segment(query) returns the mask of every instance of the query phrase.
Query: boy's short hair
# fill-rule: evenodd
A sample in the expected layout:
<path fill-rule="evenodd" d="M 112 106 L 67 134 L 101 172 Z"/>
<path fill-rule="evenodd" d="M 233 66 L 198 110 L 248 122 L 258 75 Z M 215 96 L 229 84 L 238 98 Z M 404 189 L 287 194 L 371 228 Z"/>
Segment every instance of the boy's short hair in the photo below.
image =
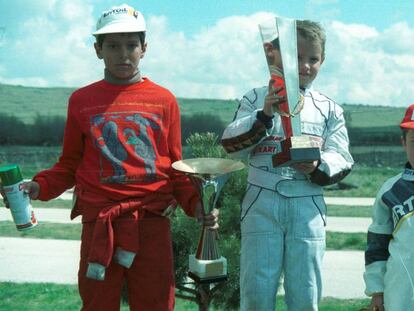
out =
<path fill-rule="evenodd" d="M 326 56 L 325 55 L 325 51 L 326 35 L 324 30 L 320 23 L 308 20 L 298 20 L 296 21 L 297 29 L 297 33 L 300 35 L 305 39 L 311 42 L 320 44 L 322 51 L 322 57 Z"/>
<path fill-rule="evenodd" d="M 105 34 L 100 34 L 102 35 L 95 35 L 96 39 L 96 42 L 99 47 L 103 47 L 102 46 L 105 36 Z M 144 46 L 146 34 L 145 32 L 137 32 L 141 46 L 142 47 Z"/>
<path fill-rule="evenodd" d="M 307 20 L 297 20 L 296 25 L 297 33 L 305 39 L 310 41 L 314 43 L 319 43 L 321 47 L 322 51 L 322 55 L 324 58 L 325 50 L 325 46 L 326 38 L 325 31 L 319 23 L 313 21 Z M 272 47 L 276 49 L 280 50 L 280 45 L 278 36 L 271 41 Z"/>
<path fill-rule="evenodd" d="M 138 33 L 141 45 L 142 47 L 145 42 L 145 37 L 146 25 L 144 17 L 142 13 L 127 5 L 123 4 L 124 5 L 113 7 L 106 11 L 102 12 L 101 16 L 97 22 L 96 27 L 96 31 L 92 33 L 96 38 L 97 45 L 101 47 L 104 40 L 105 34 L 114 33 Z"/>

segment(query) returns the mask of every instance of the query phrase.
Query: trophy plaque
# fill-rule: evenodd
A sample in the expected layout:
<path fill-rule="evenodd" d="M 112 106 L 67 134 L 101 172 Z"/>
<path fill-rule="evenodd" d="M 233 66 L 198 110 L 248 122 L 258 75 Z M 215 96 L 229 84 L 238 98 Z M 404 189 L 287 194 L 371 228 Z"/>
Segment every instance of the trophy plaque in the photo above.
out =
<path fill-rule="evenodd" d="M 287 101 L 273 108 L 280 114 L 281 122 L 285 137 L 281 142 L 281 149 L 272 158 L 272 163 L 274 167 L 281 166 L 288 166 L 294 163 L 307 162 L 311 162 L 320 159 L 320 149 L 317 141 L 310 136 L 302 135 L 301 126 L 300 112 L 304 104 L 304 97 L 300 94 L 297 44 L 296 21 L 292 19 L 288 19 L 279 17 L 275 17 L 258 25 L 260 31 L 268 67 L 273 83 L 274 88 L 282 87 L 281 91 L 277 92 L 279 96 L 285 96 Z"/>
<path fill-rule="evenodd" d="M 210 213 L 215 207 L 220 193 L 230 174 L 244 168 L 244 164 L 238 161 L 228 159 L 214 158 L 195 158 L 173 162 L 172 167 L 176 170 L 185 173 L 190 179 L 195 186 L 200 196 L 203 212 L 206 214 Z M 217 243 L 217 231 L 203 227 L 201 232 L 196 254 L 189 255 L 189 277 L 199 283 L 211 283 L 223 281 L 227 279 L 227 259 L 220 255 Z"/>

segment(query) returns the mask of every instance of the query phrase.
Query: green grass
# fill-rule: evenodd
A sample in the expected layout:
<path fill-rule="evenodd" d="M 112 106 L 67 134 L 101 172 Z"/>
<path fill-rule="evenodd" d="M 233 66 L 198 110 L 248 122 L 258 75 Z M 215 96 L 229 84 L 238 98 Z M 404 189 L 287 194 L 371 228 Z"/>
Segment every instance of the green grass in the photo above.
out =
<path fill-rule="evenodd" d="M 352 187 L 349 189 L 338 189 L 337 185 L 330 186 L 325 189 L 324 194 L 327 196 L 354 197 L 375 197 L 379 189 L 386 180 L 402 171 L 402 167 L 374 167 L 355 165 L 354 169 L 351 172 L 342 182 Z"/>
<path fill-rule="evenodd" d="M 366 247 L 366 233 L 353 233 L 331 232 L 327 232 L 326 237 L 326 246 L 328 250 L 357 250 L 364 251 Z"/>
<path fill-rule="evenodd" d="M 29 238 L 48 239 L 78 240 L 80 240 L 81 228 L 81 224 L 65 224 L 47 223 L 49 222 L 41 223 L 41 222 L 35 227 L 27 231 L 18 231 L 15 226 L 13 222 L 9 221 L 2 221 L 0 224 L 0 236 L 9 237 Z"/>
<path fill-rule="evenodd" d="M 19 284 L 6 282 L 0 284 L 0 311 L 19 310 L 42 311 L 74 311 L 80 309 L 81 304 L 76 285 L 62 285 L 46 283 L 37 284 L 31 283 L 27 283 Z M 346 300 L 327 298 L 322 300 L 319 311 L 344 311 L 357 310 L 369 304 L 369 299 L 350 299 Z M 188 302 L 180 299 L 176 299 L 175 311 L 196 311 L 198 308 L 195 303 Z M 282 297 L 278 297 L 277 311 L 286 311 Z M 129 310 L 128 306 L 123 304 L 120 311 L 125 311 Z M 211 311 L 225 311 L 222 309 L 210 308 Z"/>
<path fill-rule="evenodd" d="M 66 224 L 44 223 L 40 223 L 39 225 L 28 231 L 22 232 L 17 230 L 13 222 L 9 221 L 0 222 L 0 236 L 7 237 L 32 238 L 45 239 L 80 240 L 81 224 Z M 349 233 L 327 232 L 327 248 L 339 250 L 345 249 L 352 250 L 364 250 L 366 243 L 366 233 Z"/>
<path fill-rule="evenodd" d="M 42 311 L 77 311 L 81 308 L 81 303 L 77 287 L 76 285 L 61 285 L 49 283 L 42 283 L 38 284 L 34 283 L 26 283 L 20 284 L 5 282 L 0 284 L 0 311 L 19 310 Z M 179 299 L 176 299 L 175 311 L 187 311 L 198 310 L 195 304 L 191 302 Z M 123 303 L 121 307 L 121 311 L 129 311 L 129 308 L 127 304 Z M 211 307 L 211 311 L 218 310 Z"/>
<path fill-rule="evenodd" d="M 348 206 L 332 205 L 328 205 L 327 208 L 328 222 L 329 220 L 329 216 L 338 217 L 371 217 L 372 215 L 372 207 L 370 206 Z"/>

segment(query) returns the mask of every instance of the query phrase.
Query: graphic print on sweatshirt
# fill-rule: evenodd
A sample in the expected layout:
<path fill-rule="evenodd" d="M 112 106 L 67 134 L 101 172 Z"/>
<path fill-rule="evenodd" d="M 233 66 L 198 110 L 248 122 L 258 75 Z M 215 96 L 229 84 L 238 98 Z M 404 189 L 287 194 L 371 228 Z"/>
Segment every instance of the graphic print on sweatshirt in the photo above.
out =
<path fill-rule="evenodd" d="M 141 112 L 105 112 L 91 117 L 91 133 L 96 146 L 101 151 L 100 156 L 100 179 L 101 183 L 115 183 L 148 182 L 154 181 L 156 177 L 155 161 L 157 156 L 156 151 L 156 147 L 160 136 L 161 124 L 160 117 L 156 114 Z"/>

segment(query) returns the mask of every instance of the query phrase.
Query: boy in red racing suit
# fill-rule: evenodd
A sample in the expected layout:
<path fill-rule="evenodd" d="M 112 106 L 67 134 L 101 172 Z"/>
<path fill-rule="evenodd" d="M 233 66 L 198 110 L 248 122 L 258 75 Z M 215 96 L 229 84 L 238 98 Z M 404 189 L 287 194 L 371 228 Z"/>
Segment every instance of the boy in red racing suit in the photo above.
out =
<path fill-rule="evenodd" d="M 165 217 L 179 203 L 188 216 L 196 217 L 208 227 L 217 228 L 217 209 L 208 215 L 203 215 L 197 193 L 188 178 L 172 170 L 171 163 L 181 159 L 181 134 L 179 109 L 176 99 L 168 90 L 141 76 L 138 66 L 146 51 L 147 45 L 145 39 L 146 28 L 144 18 L 140 12 L 125 4 L 102 13 L 93 34 L 96 38 L 95 48 L 97 57 L 105 62 L 105 75 L 104 79 L 75 91 L 70 97 L 62 153 L 57 163 L 51 168 L 37 174 L 25 187 L 31 198 L 46 201 L 57 197 L 66 190 L 75 186 L 76 202 L 70 217 L 82 216 L 81 257 L 78 278 L 78 285 L 84 311 L 119 310 L 122 284 L 126 279 L 128 290 L 128 299 L 131 310 L 165 311 L 174 309 L 174 282 L 173 259 L 169 217 Z"/>

